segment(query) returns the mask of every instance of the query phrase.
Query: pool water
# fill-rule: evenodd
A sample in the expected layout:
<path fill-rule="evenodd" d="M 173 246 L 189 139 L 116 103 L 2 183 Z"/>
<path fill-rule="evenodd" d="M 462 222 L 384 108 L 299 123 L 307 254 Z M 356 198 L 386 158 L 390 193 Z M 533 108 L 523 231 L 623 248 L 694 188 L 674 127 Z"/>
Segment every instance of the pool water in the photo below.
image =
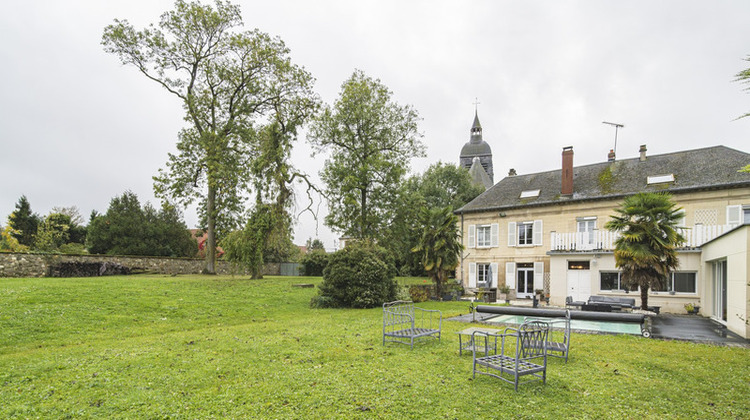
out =
<path fill-rule="evenodd" d="M 583 330 L 612 333 L 641 335 L 641 328 L 640 324 L 634 323 L 628 323 L 605 321 L 579 320 L 571 319 L 571 329 L 576 330 Z M 486 319 L 483 321 L 508 324 L 522 324 L 527 317 L 522 315 L 501 315 Z M 534 317 L 534 319 L 545 320 L 551 320 L 554 318 Z"/>

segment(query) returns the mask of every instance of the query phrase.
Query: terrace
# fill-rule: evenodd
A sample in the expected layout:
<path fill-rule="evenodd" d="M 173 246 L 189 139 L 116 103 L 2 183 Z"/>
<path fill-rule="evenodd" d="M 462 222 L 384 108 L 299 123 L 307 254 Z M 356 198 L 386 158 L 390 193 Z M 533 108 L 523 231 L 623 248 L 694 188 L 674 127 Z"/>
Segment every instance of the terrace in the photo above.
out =
<path fill-rule="evenodd" d="M 569 232 L 561 233 L 553 231 L 550 235 L 551 251 L 592 251 L 596 250 L 607 251 L 614 250 L 616 241 L 620 234 L 606 230 L 594 229 L 593 231 L 585 232 Z M 699 225 L 683 228 L 682 234 L 685 238 L 685 241 L 680 248 L 689 249 L 696 248 L 734 228 L 734 225 Z"/>

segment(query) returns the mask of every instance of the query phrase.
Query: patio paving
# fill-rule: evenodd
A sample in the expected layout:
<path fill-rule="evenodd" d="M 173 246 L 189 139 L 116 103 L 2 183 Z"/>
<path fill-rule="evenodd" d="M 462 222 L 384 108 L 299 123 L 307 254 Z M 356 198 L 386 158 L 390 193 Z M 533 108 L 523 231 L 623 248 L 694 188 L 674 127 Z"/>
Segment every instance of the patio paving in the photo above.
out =
<path fill-rule="evenodd" d="M 700 343 L 742 347 L 750 348 L 750 341 L 730 331 L 719 323 L 708 318 L 697 315 L 682 315 L 663 313 L 657 316 L 652 317 L 652 338 L 686 341 Z M 470 313 L 448 319 L 453 321 L 472 322 L 475 318 L 477 322 L 491 324 L 483 321 L 486 319 L 496 317 L 497 314 L 476 313 L 476 318 Z"/>
<path fill-rule="evenodd" d="M 656 338 L 688 341 L 702 343 L 717 344 L 735 346 L 750 347 L 750 341 L 743 338 L 717 322 L 705 317 L 694 315 L 661 314 L 652 318 L 652 337 Z"/>

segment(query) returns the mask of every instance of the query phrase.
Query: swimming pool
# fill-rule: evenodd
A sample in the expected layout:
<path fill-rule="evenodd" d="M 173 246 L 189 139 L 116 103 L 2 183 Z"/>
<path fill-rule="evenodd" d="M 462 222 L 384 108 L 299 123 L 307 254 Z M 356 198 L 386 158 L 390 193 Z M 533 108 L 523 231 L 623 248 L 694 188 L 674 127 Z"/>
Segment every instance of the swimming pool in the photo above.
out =
<path fill-rule="evenodd" d="M 607 321 L 598 321 L 571 319 L 571 329 L 578 330 L 585 330 L 597 332 L 602 332 L 620 334 L 626 334 L 641 335 L 642 332 L 640 324 L 634 323 L 615 322 Z M 483 321 L 488 322 L 519 325 L 523 323 L 526 316 L 520 315 L 501 315 L 486 319 Z M 545 320 L 552 320 L 556 318 L 534 317 L 534 319 Z"/>

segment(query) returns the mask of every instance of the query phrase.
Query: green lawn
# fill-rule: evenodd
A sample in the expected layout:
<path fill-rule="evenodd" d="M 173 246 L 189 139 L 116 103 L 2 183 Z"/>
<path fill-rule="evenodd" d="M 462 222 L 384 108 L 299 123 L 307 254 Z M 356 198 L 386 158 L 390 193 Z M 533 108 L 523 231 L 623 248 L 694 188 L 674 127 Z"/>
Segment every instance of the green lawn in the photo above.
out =
<path fill-rule="evenodd" d="M 399 344 L 382 345 L 381 309 L 359 310 L 309 309 L 308 304 L 316 289 L 291 287 L 298 283 L 320 283 L 320 278 L 268 278 L 258 281 L 244 278 L 188 276 L 135 276 L 88 279 L 0 279 L 0 418 L 448 418 L 560 417 L 593 418 L 750 418 L 750 350 L 622 336 L 573 335 L 570 362 L 550 358 L 547 384 L 527 384 L 514 393 L 511 385 L 486 376 L 471 380 L 471 355 L 459 357 L 457 332 L 468 325 L 456 322 L 443 322 L 443 339 L 422 341 L 413 349 Z M 430 302 L 421 305 L 442 310 L 445 317 L 468 312 L 468 304 L 460 302 Z"/>

